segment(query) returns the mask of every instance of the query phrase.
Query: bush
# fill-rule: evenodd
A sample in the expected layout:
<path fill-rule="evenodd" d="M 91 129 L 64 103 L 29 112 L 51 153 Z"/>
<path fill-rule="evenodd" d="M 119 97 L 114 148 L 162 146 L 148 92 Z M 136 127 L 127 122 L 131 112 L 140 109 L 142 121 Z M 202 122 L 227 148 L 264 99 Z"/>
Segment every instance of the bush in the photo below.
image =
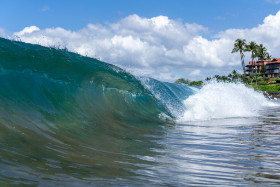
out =
<path fill-rule="evenodd" d="M 203 81 L 193 81 L 188 84 L 191 86 L 196 86 L 201 87 L 203 83 Z"/>
<path fill-rule="evenodd" d="M 280 90 L 280 86 L 278 85 L 269 85 L 268 90 L 269 93 L 274 92 L 278 92 Z"/>
<path fill-rule="evenodd" d="M 263 80 L 265 81 L 267 81 L 271 78 L 267 77 L 264 77 Z"/>
<path fill-rule="evenodd" d="M 261 81 L 260 80 L 259 85 L 268 85 L 268 82 L 266 81 Z"/>
<path fill-rule="evenodd" d="M 279 92 L 280 90 L 280 85 L 272 84 L 262 85 L 258 85 L 254 84 L 250 86 L 250 85 L 247 86 L 252 87 L 256 90 L 267 91 L 268 93 L 275 92 Z"/>
<path fill-rule="evenodd" d="M 184 78 L 179 78 L 181 79 L 178 79 L 174 82 L 177 84 L 183 83 L 184 84 L 188 84 L 191 82 L 187 79 L 186 81 Z"/>

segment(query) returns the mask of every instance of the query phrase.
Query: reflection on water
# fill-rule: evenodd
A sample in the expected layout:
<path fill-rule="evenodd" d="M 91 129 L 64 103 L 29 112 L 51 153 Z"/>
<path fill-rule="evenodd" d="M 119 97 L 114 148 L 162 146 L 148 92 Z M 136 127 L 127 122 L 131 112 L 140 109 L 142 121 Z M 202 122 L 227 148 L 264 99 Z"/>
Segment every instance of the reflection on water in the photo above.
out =
<path fill-rule="evenodd" d="M 88 129 L 84 126 L 83 136 L 77 135 L 73 129 L 53 129 L 49 126 L 49 132 L 61 132 L 55 139 L 46 139 L 46 136 L 42 136 L 41 141 L 30 131 L 21 127 L 14 128 L 23 132 L 22 136 L 14 137 L 12 126 L 7 126 L 4 117 L 0 121 L 1 127 L 0 184 L 22 184 L 74 186 L 113 185 L 133 186 L 138 185 L 165 185 L 176 186 L 195 185 L 199 186 L 210 185 L 233 185 L 242 186 L 259 185 L 264 186 L 280 184 L 280 107 L 266 108 L 261 111 L 262 115 L 257 117 L 224 119 L 196 122 L 189 124 L 163 125 L 156 125 L 151 128 L 136 126 L 124 134 L 121 124 L 117 125 L 118 129 L 112 128 L 112 132 L 105 129 L 99 129 L 98 134 L 93 131 L 97 129 Z M 40 129 L 43 133 L 48 131 Z M 32 137 L 38 141 L 33 142 Z"/>
<path fill-rule="evenodd" d="M 262 116 L 247 118 L 236 118 L 197 122 L 191 122 L 191 124 L 178 124 L 175 129 L 169 131 L 163 142 L 166 146 L 166 155 L 156 160 L 161 163 L 160 167 L 154 168 L 158 181 L 168 184 L 179 185 L 193 184 L 202 185 L 210 184 L 215 185 L 221 184 L 226 185 L 251 185 L 260 184 L 265 185 L 280 184 L 280 137 L 280 114 L 280 108 L 275 107 L 263 109 Z"/>

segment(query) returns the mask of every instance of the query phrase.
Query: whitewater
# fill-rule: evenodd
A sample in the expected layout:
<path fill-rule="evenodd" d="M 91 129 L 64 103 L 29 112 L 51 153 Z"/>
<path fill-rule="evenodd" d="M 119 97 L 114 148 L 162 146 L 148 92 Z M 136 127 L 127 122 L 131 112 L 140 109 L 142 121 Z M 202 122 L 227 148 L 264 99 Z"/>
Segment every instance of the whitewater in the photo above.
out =
<path fill-rule="evenodd" d="M 274 103 L 268 100 L 264 97 L 263 93 L 254 91 L 254 89 L 246 87 L 243 83 L 228 83 L 213 81 L 205 85 L 201 90 L 200 90 L 195 94 L 183 101 L 186 109 L 182 117 L 179 117 L 179 121 L 187 121 L 208 120 L 221 118 L 244 117 L 251 117 L 259 115 L 259 110 L 266 106 L 277 106 L 277 103 Z"/>
<path fill-rule="evenodd" d="M 163 82 L 148 77 L 137 77 L 116 66 L 64 50 L 23 43 L 0 38 L 0 185 L 69 186 L 133 186 L 146 185 L 150 186 L 223 185 L 276 185 L 280 183 L 279 168 L 280 161 L 278 157 L 280 108 L 278 103 L 267 100 L 261 92 L 257 92 L 239 83 L 225 83 L 213 81 L 208 83 L 201 88 L 191 87 L 186 85 Z"/>

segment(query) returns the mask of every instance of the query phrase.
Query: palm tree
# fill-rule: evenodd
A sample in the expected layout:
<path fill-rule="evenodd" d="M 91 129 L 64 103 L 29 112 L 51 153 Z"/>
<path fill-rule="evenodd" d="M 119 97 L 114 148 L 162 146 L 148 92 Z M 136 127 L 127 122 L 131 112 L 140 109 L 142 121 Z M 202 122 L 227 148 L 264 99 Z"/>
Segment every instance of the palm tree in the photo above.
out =
<path fill-rule="evenodd" d="M 261 45 L 257 46 L 256 53 L 256 58 L 257 56 L 259 60 L 262 60 L 266 58 L 268 52 L 267 51 L 266 47 L 264 46 L 262 45 L 264 44 L 259 44 Z"/>
<path fill-rule="evenodd" d="M 253 63 L 253 61 L 256 56 L 257 51 L 258 47 L 258 46 L 255 42 L 251 41 L 248 45 L 246 45 L 245 51 L 251 51 L 251 55 L 252 61 Z"/>
<path fill-rule="evenodd" d="M 243 52 L 244 52 L 246 45 L 246 40 L 244 39 L 239 39 L 239 38 L 235 40 L 234 47 L 232 50 L 232 54 L 233 53 L 239 52 L 241 57 L 241 61 L 244 75 L 246 77 L 245 67 L 244 60 L 245 56 Z"/>
<path fill-rule="evenodd" d="M 227 76 L 231 81 L 232 83 L 233 79 L 233 76 L 230 72 Z"/>
<path fill-rule="evenodd" d="M 265 58 L 269 60 L 273 59 L 272 58 L 272 56 L 268 53 L 267 52 Z"/>
<path fill-rule="evenodd" d="M 234 70 L 231 72 L 232 76 L 232 80 L 237 79 L 238 79 L 238 74 L 236 70 Z"/>
<path fill-rule="evenodd" d="M 216 75 L 212 78 L 217 79 L 215 80 L 219 82 L 221 80 L 221 76 L 220 75 Z"/>
<path fill-rule="evenodd" d="M 210 77 L 206 77 L 205 81 L 209 81 L 213 78 Z"/>

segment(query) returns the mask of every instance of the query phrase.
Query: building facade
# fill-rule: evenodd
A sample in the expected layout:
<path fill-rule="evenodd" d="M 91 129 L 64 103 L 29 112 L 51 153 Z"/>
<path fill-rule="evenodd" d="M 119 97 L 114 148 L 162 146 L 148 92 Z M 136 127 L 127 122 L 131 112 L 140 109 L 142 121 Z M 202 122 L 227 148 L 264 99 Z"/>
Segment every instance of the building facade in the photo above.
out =
<path fill-rule="evenodd" d="M 267 63 L 266 66 L 266 74 L 265 72 L 266 77 L 277 78 L 279 78 L 280 76 L 279 72 L 280 72 L 279 70 L 280 66 L 280 58 L 274 58 L 274 59 L 270 61 L 272 62 Z"/>
<path fill-rule="evenodd" d="M 249 76 L 256 73 L 264 73 L 265 77 L 276 78 L 280 77 L 280 58 L 275 58 L 271 60 L 266 60 L 250 61 L 248 65 L 247 64 L 245 68 L 246 72 L 246 75 Z"/>

